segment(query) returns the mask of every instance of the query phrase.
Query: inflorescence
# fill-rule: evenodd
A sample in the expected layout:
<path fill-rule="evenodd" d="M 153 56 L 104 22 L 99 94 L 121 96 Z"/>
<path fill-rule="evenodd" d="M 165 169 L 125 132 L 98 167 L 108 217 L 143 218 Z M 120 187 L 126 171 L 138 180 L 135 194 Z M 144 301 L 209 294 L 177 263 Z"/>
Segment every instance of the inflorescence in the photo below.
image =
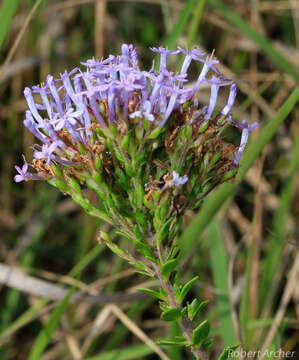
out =
<path fill-rule="evenodd" d="M 48 74 L 46 83 L 30 88 L 26 87 L 24 92 L 28 107 L 24 124 L 42 144 L 33 146 L 34 158 L 30 167 L 35 169 L 34 173 L 28 171 L 29 167 L 26 159 L 22 168 L 16 167 L 18 174 L 14 178 L 16 182 L 31 180 L 47 180 L 65 193 L 69 194 L 87 210 L 89 206 L 86 201 L 83 206 L 81 189 L 86 186 L 95 191 L 105 202 L 105 212 L 111 220 L 115 215 L 113 208 L 122 216 L 131 219 L 131 213 L 138 211 L 147 219 L 146 212 L 154 208 L 164 196 L 172 196 L 167 214 L 168 218 L 176 208 L 178 215 L 188 208 L 198 208 L 206 194 L 223 182 L 234 178 L 250 132 L 257 127 L 257 122 L 249 126 L 245 120 L 240 124 L 232 120 L 231 111 L 236 95 L 237 89 L 233 80 L 223 78 L 216 67 L 218 61 L 212 56 L 207 56 L 195 48 L 189 52 L 179 47 L 175 52 L 161 47 L 150 49 L 161 56 L 158 71 L 152 67 L 148 72 L 139 68 L 137 50 L 131 45 L 123 44 L 120 57 L 111 55 L 105 60 L 91 59 L 82 63 L 86 70 L 76 68 L 69 72 L 65 72 L 57 79 Z M 241 143 L 238 148 L 222 139 L 223 130 L 229 126 L 233 126 L 242 130 Z M 184 54 L 184 61 L 178 73 L 167 70 L 167 58 L 175 54 Z M 202 69 L 196 81 L 191 87 L 187 74 L 192 60 L 202 64 Z M 226 105 L 217 112 L 217 98 L 221 87 L 230 87 Z M 203 84 L 210 87 L 210 99 L 208 106 L 202 106 L 198 91 Z"/>

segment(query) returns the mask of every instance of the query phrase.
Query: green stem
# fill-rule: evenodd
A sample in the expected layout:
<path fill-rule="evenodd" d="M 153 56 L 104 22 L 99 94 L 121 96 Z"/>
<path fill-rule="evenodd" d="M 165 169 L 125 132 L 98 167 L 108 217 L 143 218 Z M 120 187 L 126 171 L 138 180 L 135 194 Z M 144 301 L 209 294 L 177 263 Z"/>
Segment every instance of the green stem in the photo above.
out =
<path fill-rule="evenodd" d="M 172 286 L 169 281 L 165 281 L 162 275 L 160 267 L 152 262 L 152 266 L 155 270 L 156 276 L 160 282 L 160 284 L 165 293 L 166 293 L 169 304 L 172 308 L 182 309 L 181 305 L 176 297 L 175 292 Z M 179 325 L 185 336 L 187 341 L 192 345 L 192 338 L 193 330 L 192 323 L 188 316 L 185 313 L 179 323 Z M 192 346 L 191 350 L 196 359 L 208 360 L 208 356 L 206 352 L 198 347 Z"/>

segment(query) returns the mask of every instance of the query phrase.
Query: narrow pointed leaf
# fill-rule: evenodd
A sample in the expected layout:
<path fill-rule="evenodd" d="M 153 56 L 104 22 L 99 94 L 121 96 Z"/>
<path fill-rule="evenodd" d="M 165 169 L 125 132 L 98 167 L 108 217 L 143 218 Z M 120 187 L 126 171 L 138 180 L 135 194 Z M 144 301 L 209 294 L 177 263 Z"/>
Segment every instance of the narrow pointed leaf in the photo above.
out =
<path fill-rule="evenodd" d="M 228 360 L 230 357 L 231 352 L 238 348 L 239 346 L 240 345 L 235 345 L 233 346 L 227 347 L 221 354 L 218 358 L 218 360 Z"/>
<path fill-rule="evenodd" d="M 151 289 L 145 288 L 137 288 L 136 291 L 139 291 L 152 296 L 161 300 L 165 300 L 165 296 L 164 296 L 160 293 Z"/>
<path fill-rule="evenodd" d="M 209 335 L 210 327 L 208 320 L 204 320 L 193 332 L 192 339 L 194 345 L 200 346 L 208 336 Z"/>
<path fill-rule="evenodd" d="M 176 321 L 180 319 L 181 317 L 181 311 L 177 308 L 172 308 L 165 311 L 161 314 L 161 319 L 165 321 Z"/>
<path fill-rule="evenodd" d="M 162 339 L 157 342 L 161 345 L 172 346 L 184 346 L 188 344 L 188 343 L 185 339 L 181 340 L 164 339 Z"/>
<path fill-rule="evenodd" d="M 185 297 L 188 293 L 198 278 L 198 276 L 195 277 L 185 284 L 180 292 L 178 299 L 179 303 L 182 303 Z"/>
<path fill-rule="evenodd" d="M 161 266 L 161 271 L 163 276 L 168 279 L 170 274 L 175 270 L 176 270 L 178 266 L 178 262 L 177 259 L 172 259 L 168 261 Z"/>

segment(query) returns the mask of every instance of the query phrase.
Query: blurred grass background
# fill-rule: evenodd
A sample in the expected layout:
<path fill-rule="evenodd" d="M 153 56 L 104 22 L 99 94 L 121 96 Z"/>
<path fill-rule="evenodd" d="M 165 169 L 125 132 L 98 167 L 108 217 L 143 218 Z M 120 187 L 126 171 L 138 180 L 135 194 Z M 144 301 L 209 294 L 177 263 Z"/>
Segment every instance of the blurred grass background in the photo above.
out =
<path fill-rule="evenodd" d="M 237 183 L 223 186 L 209 198 L 199 214 L 187 213 L 185 220 L 185 230 L 180 241 L 182 250 L 181 275 L 185 280 L 199 274 L 195 295 L 210 302 L 206 309 L 216 340 L 210 357 L 214 360 L 224 346 L 240 343 L 244 349 L 278 349 L 299 351 L 299 259 L 298 255 L 299 179 L 298 173 L 299 163 L 299 4 L 297 0 L 230 0 L 125 0 L 50 0 L 3 0 L 0 4 L 0 167 L 0 359 L 92 359 L 96 360 L 149 359 L 189 359 L 189 355 L 179 348 L 158 348 L 152 341 L 169 334 L 174 337 L 179 331 L 159 320 L 159 307 L 152 299 L 136 294 L 136 287 L 155 287 L 156 283 L 133 273 L 132 269 L 97 242 L 97 231 L 101 226 L 118 238 L 107 225 L 87 216 L 70 200 L 45 183 L 13 184 L 14 164 L 22 163 L 21 153 L 31 160 L 34 138 L 22 125 L 26 103 L 23 97 L 23 88 L 42 82 L 48 73 L 56 75 L 93 56 L 100 57 L 118 53 L 123 42 L 132 43 L 137 47 L 144 67 L 150 67 L 153 61 L 148 46 L 189 47 L 196 46 L 216 55 L 221 64 L 219 68 L 225 77 L 234 77 L 239 89 L 233 115 L 236 120 L 259 121 L 261 125 L 253 134 L 242 163 Z M 71 287 L 84 292 L 77 302 L 69 304 Z M 198 100 L 204 104 L 208 102 L 209 94 L 202 91 Z M 199 69 L 192 65 L 191 78 L 196 78 Z"/>

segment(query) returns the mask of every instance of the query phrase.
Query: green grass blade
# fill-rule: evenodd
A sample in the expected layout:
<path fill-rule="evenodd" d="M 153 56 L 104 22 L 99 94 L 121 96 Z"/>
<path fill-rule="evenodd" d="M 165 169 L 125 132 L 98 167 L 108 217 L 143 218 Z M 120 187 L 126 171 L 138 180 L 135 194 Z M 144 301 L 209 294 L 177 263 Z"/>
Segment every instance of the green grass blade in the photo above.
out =
<path fill-rule="evenodd" d="M 19 0 L 5 0 L 0 10 L 0 50 L 2 47 L 3 43 L 5 39 L 10 26 L 12 20 L 15 14 L 19 4 Z"/>
<path fill-rule="evenodd" d="M 193 13 L 193 15 L 190 24 L 187 37 L 187 42 L 188 48 L 192 46 L 195 41 L 197 35 L 198 29 L 203 11 L 206 3 L 206 0 L 199 0 L 197 5 Z"/>
<path fill-rule="evenodd" d="M 271 286 L 274 277 L 280 262 L 283 249 L 286 243 L 285 236 L 286 238 L 286 225 L 289 214 L 296 189 L 296 178 L 299 168 L 299 139 L 298 137 L 294 140 L 294 144 L 288 169 L 288 175 L 283 184 L 280 196 L 280 202 L 274 216 L 272 229 L 273 233 L 267 240 L 267 246 L 268 250 L 262 262 L 261 280 L 260 289 L 260 298 L 263 303 L 267 297 L 267 292 Z"/>
<path fill-rule="evenodd" d="M 240 31 L 248 37 L 252 39 L 271 59 L 278 67 L 286 73 L 290 75 L 299 83 L 299 73 L 295 66 L 291 63 L 279 52 L 274 47 L 269 40 L 255 30 L 244 20 L 237 14 L 232 11 L 232 10 L 216 0 L 208 0 L 208 5 L 214 8 L 225 18 L 231 23 L 237 27 Z"/>
<path fill-rule="evenodd" d="M 105 246 L 101 245 L 100 245 L 97 243 L 84 257 L 83 256 L 79 262 L 78 260 L 78 262 L 69 273 L 68 276 L 74 277 L 75 278 L 80 274 L 81 274 L 86 267 L 104 250 L 105 250 Z"/>
<path fill-rule="evenodd" d="M 65 297 L 56 308 L 53 312 L 48 322 L 41 331 L 33 345 L 32 349 L 29 356 L 28 360 L 39 360 L 42 354 L 46 348 L 50 340 L 53 333 L 57 327 L 62 316 L 66 308 L 71 297 L 75 290 L 75 288 L 72 288 Z"/>
<path fill-rule="evenodd" d="M 249 248 L 247 252 L 246 261 L 245 282 L 243 287 L 239 315 L 240 330 L 241 334 L 242 344 L 245 348 L 249 348 L 250 337 L 253 333 L 248 330 L 248 325 L 252 318 L 252 314 L 250 312 L 249 296 L 250 288 L 250 277 L 252 265 L 253 253 L 253 243 L 251 243 Z"/>
<path fill-rule="evenodd" d="M 181 34 L 185 29 L 189 18 L 195 5 L 197 0 L 187 0 L 181 13 L 177 22 L 170 33 L 166 38 L 166 39 L 164 43 L 166 48 L 172 49 L 176 46 L 178 39 Z M 155 67 L 156 71 L 159 67 L 160 61 L 160 56 L 156 56 L 155 63 Z"/>
<path fill-rule="evenodd" d="M 231 309 L 229 300 L 228 283 L 228 263 L 227 256 L 224 249 L 221 231 L 219 221 L 215 218 L 210 224 L 207 229 L 207 243 L 209 247 L 210 258 L 214 285 L 217 290 L 217 304 L 220 321 L 220 330 L 223 347 L 227 347 L 235 344 L 236 342 L 233 325 L 231 317 Z"/>
<path fill-rule="evenodd" d="M 177 23 L 174 27 L 172 31 L 167 38 L 165 43 L 167 47 L 171 49 L 175 47 L 177 43 L 177 41 L 180 35 L 184 30 L 187 24 L 189 18 L 194 8 L 197 1 L 198 0 L 187 0 L 185 5 L 180 15 Z"/>
<path fill-rule="evenodd" d="M 20 260 L 21 265 L 24 267 L 30 267 L 34 264 L 35 256 L 35 251 L 33 250 L 33 246 L 41 242 L 42 239 L 49 226 L 51 217 L 55 211 L 56 206 L 58 198 L 58 194 L 55 190 L 55 194 L 52 198 L 51 201 L 44 191 L 38 200 L 42 206 L 42 203 L 44 206 L 40 220 L 36 225 L 33 232 L 31 234 L 31 246 L 25 251 Z M 13 289 L 9 289 L 6 298 L 6 305 L 1 309 L 0 316 L 0 333 L 8 327 L 14 316 L 17 311 L 18 306 L 20 301 L 20 297 L 21 293 L 17 290 Z M 46 200 L 48 204 L 44 205 Z"/>
<path fill-rule="evenodd" d="M 181 256 L 186 255 L 192 248 L 202 232 L 227 199 L 235 193 L 239 184 L 226 183 L 222 185 L 213 193 L 209 196 L 200 211 L 186 229 L 180 238 L 179 243 L 181 250 Z M 299 99 L 299 86 L 297 86 L 277 112 L 275 117 L 270 121 L 267 124 L 262 130 L 258 137 L 248 148 L 241 161 L 239 172 L 237 178 L 239 182 L 243 179 L 248 170 L 267 144 L 275 134 L 277 130 L 295 105 Z"/>
<path fill-rule="evenodd" d="M 43 299 L 38 301 L 38 303 L 34 305 L 24 312 L 11 324 L 3 330 L 0 334 L 0 345 L 5 342 L 8 337 L 16 331 L 26 325 L 30 322 L 35 318 L 37 313 L 42 310 L 49 301 L 48 299 Z"/>
<path fill-rule="evenodd" d="M 142 359 L 144 355 L 145 356 L 148 355 L 153 354 L 153 350 L 146 345 L 144 344 L 138 344 L 140 345 L 129 346 L 125 348 L 108 351 L 101 354 L 97 356 L 93 356 L 86 359 L 87 360 L 127 360 Z"/>
<path fill-rule="evenodd" d="M 29 323 L 35 318 L 36 314 L 40 311 L 49 303 L 49 299 L 41 299 L 37 304 L 31 307 L 20 315 L 20 316 L 9 325 L 4 328 L 3 331 L 0 331 L 0 344 L 4 342 L 6 338 L 7 338 L 13 333 Z M 87 268 L 91 261 L 92 261 L 106 248 L 98 244 L 90 250 L 75 266 L 67 275 L 73 277 L 77 277 L 83 270 Z"/>

